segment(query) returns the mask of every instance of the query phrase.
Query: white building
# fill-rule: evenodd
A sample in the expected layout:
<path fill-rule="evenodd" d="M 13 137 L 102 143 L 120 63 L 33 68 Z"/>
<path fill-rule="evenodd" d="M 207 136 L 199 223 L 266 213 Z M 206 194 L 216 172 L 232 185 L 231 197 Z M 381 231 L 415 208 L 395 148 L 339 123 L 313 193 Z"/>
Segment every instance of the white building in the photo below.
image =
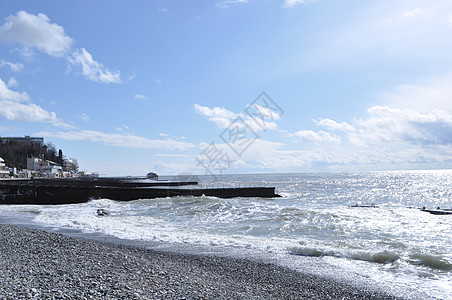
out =
<path fill-rule="evenodd" d="M 27 158 L 27 168 L 28 170 L 39 171 L 43 169 L 43 160 L 39 158 L 33 157 L 29 158 Z"/>
<path fill-rule="evenodd" d="M 64 159 L 63 162 L 63 170 L 68 171 L 72 171 L 76 169 L 75 166 L 74 161 L 70 159 Z"/>
<path fill-rule="evenodd" d="M 0 178 L 4 178 L 9 177 L 10 171 L 6 169 L 5 163 L 3 159 L 0 156 Z"/>
<path fill-rule="evenodd" d="M 62 176 L 62 167 L 56 163 L 51 161 L 45 161 L 44 166 L 44 172 L 46 176 L 53 177 L 58 177 Z"/>
<path fill-rule="evenodd" d="M 39 172 L 43 174 L 44 175 L 51 177 L 59 177 L 62 172 L 62 167 L 56 163 L 55 162 L 43 160 L 39 158 L 33 157 L 29 158 L 27 158 L 27 169 L 37 172 Z"/>

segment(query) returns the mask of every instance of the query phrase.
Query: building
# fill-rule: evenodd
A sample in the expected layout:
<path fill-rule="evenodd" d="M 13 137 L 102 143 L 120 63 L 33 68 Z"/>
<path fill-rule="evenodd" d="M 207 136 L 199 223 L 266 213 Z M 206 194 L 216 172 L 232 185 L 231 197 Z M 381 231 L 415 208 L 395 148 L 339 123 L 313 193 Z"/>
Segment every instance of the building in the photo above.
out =
<path fill-rule="evenodd" d="M 9 177 L 10 173 L 10 171 L 6 169 L 5 163 L 3 159 L 0 156 L 0 178 L 5 178 Z"/>
<path fill-rule="evenodd" d="M 27 169 L 29 170 L 38 171 L 42 170 L 43 166 L 43 160 L 39 158 L 33 157 L 29 158 L 27 158 Z"/>
<path fill-rule="evenodd" d="M 0 137 L 0 142 L 4 144 L 5 144 L 9 142 L 24 142 L 37 143 L 41 145 L 42 147 L 44 144 L 44 138 L 42 137 L 37 137 L 26 136 L 22 137 Z"/>
<path fill-rule="evenodd" d="M 73 160 L 69 159 L 64 159 L 63 162 L 63 170 L 66 171 L 76 171 L 77 168 L 76 167 Z"/>
<path fill-rule="evenodd" d="M 45 176 L 50 177 L 62 177 L 62 167 L 56 163 L 51 161 L 45 161 L 44 164 L 44 172 Z"/>
<path fill-rule="evenodd" d="M 56 163 L 54 162 L 41 159 L 42 158 L 30 157 L 32 158 L 27 158 L 27 169 L 32 171 L 33 172 L 38 172 L 42 175 L 50 177 L 60 177 L 62 173 L 62 167 Z"/>

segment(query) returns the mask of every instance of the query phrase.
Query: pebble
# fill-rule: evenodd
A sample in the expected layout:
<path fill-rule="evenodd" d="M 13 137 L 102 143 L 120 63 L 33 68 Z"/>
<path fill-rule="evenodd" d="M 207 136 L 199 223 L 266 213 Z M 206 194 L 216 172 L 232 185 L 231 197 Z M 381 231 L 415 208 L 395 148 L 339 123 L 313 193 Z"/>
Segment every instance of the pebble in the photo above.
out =
<path fill-rule="evenodd" d="M 161 252 L 140 248 L 70 237 L 40 230 L 0 224 L 0 299 L 182 299 L 397 299 L 393 296 L 373 291 L 360 290 L 355 287 L 320 277 L 295 271 L 274 265 L 240 259 Z"/>

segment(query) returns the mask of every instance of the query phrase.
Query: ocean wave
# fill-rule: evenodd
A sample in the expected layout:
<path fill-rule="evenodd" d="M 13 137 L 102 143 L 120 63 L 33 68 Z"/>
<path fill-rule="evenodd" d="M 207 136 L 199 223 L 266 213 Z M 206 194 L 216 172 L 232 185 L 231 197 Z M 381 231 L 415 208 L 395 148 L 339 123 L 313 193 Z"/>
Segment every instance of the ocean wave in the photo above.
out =
<path fill-rule="evenodd" d="M 319 249 L 311 247 L 296 247 L 288 248 L 288 254 L 295 255 L 313 257 L 320 257 L 327 256 L 355 260 L 364 261 L 381 264 L 390 264 L 400 260 L 402 260 L 411 265 L 426 267 L 436 270 L 449 272 L 452 271 L 452 263 L 443 257 L 435 255 L 418 253 L 409 255 L 407 259 L 402 259 L 401 255 L 387 250 L 377 252 L 355 251 L 351 252 L 326 249 Z"/>
<path fill-rule="evenodd" d="M 413 264 L 414 265 L 427 267 L 438 270 L 443 271 L 452 271 L 452 263 L 448 261 L 445 258 L 438 256 L 428 254 L 424 254 L 418 253 L 410 256 L 409 263 Z"/>
<path fill-rule="evenodd" d="M 382 264 L 388 264 L 393 263 L 402 258 L 397 254 L 386 250 L 384 251 L 372 253 L 368 252 L 343 252 L 331 250 L 326 250 L 318 249 L 307 247 L 292 247 L 288 249 L 289 254 L 295 255 L 315 257 L 329 256 L 333 257 L 350 259 L 355 260 L 365 261 Z"/>

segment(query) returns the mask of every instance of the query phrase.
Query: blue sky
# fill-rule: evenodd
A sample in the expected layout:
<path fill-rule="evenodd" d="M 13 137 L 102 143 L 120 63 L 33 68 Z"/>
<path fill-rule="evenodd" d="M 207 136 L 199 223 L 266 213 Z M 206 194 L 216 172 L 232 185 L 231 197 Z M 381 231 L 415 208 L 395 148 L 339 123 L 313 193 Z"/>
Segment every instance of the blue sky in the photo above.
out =
<path fill-rule="evenodd" d="M 0 136 L 41 136 L 63 150 L 66 156 L 78 159 L 81 169 L 108 175 L 143 175 L 150 171 L 168 175 L 186 173 L 205 174 L 332 171 L 415 169 L 443 169 L 452 167 L 452 38 L 452 3 L 448 1 L 365 1 L 289 0 L 169 1 L 19 1 L 0 2 Z"/>

